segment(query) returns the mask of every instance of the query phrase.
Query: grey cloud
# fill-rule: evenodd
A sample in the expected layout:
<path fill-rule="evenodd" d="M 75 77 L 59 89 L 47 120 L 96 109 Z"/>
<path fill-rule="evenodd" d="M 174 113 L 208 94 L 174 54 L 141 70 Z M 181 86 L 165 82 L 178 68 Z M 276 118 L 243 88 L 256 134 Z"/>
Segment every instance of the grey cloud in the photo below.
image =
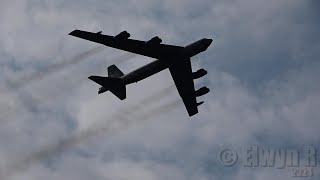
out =
<path fill-rule="evenodd" d="M 246 178 L 275 179 L 288 179 L 286 172 L 277 174 L 273 172 L 246 170 L 240 168 L 226 169 L 216 162 L 215 154 L 218 146 L 231 144 L 237 146 L 250 143 L 271 144 L 293 144 L 317 142 L 319 91 L 317 80 L 319 73 L 318 57 L 319 41 L 317 34 L 319 28 L 317 8 L 313 1 L 286 0 L 258 1 L 247 0 L 215 1 L 168 1 L 150 2 L 136 1 L 116 2 L 95 0 L 90 2 L 80 1 L 40 1 L 2 1 L 0 38 L 1 58 L 9 58 L 1 61 L 1 79 L 9 80 L 13 76 L 26 75 L 30 69 L 36 69 L 39 64 L 45 65 L 86 50 L 91 43 L 70 38 L 65 35 L 75 28 L 95 31 L 100 30 L 107 34 L 115 34 L 122 30 L 128 30 L 133 38 L 146 39 L 158 34 L 166 43 L 183 45 L 203 37 L 214 38 L 214 44 L 207 52 L 196 57 L 196 65 L 207 68 L 210 75 L 204 78 L 209 80 L 212 91 L 209 95 L 202 97 L 206 102 L 201 108 L 199 116 L 188 120 L 181 102 L 173 105 L 174 111 L 165 111 L 172 106 L 163 108 L 164 115 L 152 119 L 111 138 L 105 134 L 83 143 L 84 151 L 93 155 L 89 158 L 75 152 L 76 148 L 70 147 L 70 152 L 65 153 L 55 162 L 51 162 L 57 167 L 51 168 L 45 163 L 35 163 L 28 170 L 15 175 L 14 179 L 48 179 L 52 178 L 86 179 L 90 177 L 98 179 L 112 178 L 116 179 L 141 174 L 144 178 L 167 179 L 148 166 L 161 167 L 161 174 L 174 174 L 176 179 L 242 179 Z M 102 66 L 100 62 L 94 66 L 94 61 L 76 67 L 77 71 L 68 71 L 48 79 L 56 85 L 41 81 L 15 96 L 8 92 L 1 94 L 1 104 L 11 104 L 11 109 L 15 114 L 10 122 L 1 126 L 0 155 L 3 161 L 9 161 L 15 157 L 39 151 L 45 145 L 61 137 L 72 137 L 72 132 L 80 132 L 127 106 L 133 105 L 149 93 L 151 95 L 172 81 L 167 71 L 128 88 L 130 97 L 124 102 L 119 102 L 109 94 L 96 96 L 96 86 L 87 81 L 77 82 L 60 82 L 67 76 L 97 72 L 96 66 Z M 113 162 L 101 160 L 103 155 L 112 156 L 109 149 L 113 149 L 119 154 L 124 154 L 124 160 L 115 158 Z M 95 60 L 113 56 L 113 51 L 106 51 L 91 57 Z M 125 69 L 132 69 L 140 63 L 131 61 L 120 65 Z M 143 155 L 140 160 L 136 154 L 129 152 L 135 147 Z M 35 101 L 41 106 L 36 111 L 29 107 Z M 176 93 L 167 96 L 168 100 L 179 97 Z M 38 94 L 33 101 L 24 96 Z M 149 112 L 138 105 L 136 110 Z M 159 99 L 159 104 L 165 105 L 164 99 Z M 138 118 L 145 113 L 133 113 Z M 72 91 L 65 90 L 72 85 Z M 107 61 L 102 65 L 109 65 Z"/>
<path fill-rule="evenodd" d="M 68 149 L 86 140 L 91 137 L 102 133 L 110 135 L 117 132 L 124 130 L 131 126 L 135 124 L 140 123 L 153 117 L 156 117 L 164 113 L 169 111 L 178 105 L 179 101 L 177 100 L 169 102 L 151 109 L 147 107 L 155 103 L 160 99 L 168 95 L 168 93 L 174 89 L 172 86 L 170 86 L 136 103 L 136 105 L 128 107 L 124 109 L 109 117 L 110 120 L 103 122 L 97 122 L 93 124 L 89 127 L 67 138 L 60 140 L 56 143 L 50 143 L 43 149 L 30 155 L 28 155 L 23 159 L 12 162 L 7 165 L 2 172 L 2 177 L 5 178 L 10 177 L 32 165 L 35 163 L 67 150 Z M 148 111 L 139 115 L 133 115 L 138 113 L 141 112 L 141 108 L 148 108 Z"/>

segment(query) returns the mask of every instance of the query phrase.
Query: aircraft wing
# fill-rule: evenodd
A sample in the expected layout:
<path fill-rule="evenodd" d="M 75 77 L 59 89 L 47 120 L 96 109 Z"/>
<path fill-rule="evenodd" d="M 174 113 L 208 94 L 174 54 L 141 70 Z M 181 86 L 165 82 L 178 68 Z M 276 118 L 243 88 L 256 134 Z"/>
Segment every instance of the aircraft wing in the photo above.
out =
<path fill-rule="evenodd" d="M 181 97 L 188 112 L 189 116 L 192 116 L 198 113 L 198 104 L 196 100 L 196 96 L 193 78 L 192 75 L 192 71 L 190 59 L 187 60 L 182 62 L 174 63 L 169 69 L 176 86 L 180 96 Z"/>
<path fill-rule="evenodd" d="M 101 34 L 101 31 L 96 33 L 88 32 L 80 30 L 75 30 L 68 34 L 83 39 L 84 39 L 105 45 L 111 47 L 122 50 L 141 55 L 146 56 L 153 58 L 160 59 L 164 59 L 172 57 L 177 54 L 181 52 L 184 48 L 183 47 L 163 44 L 160 44 L 161 40 L 157 37 L 155 38 L 158 38 L 158 42 L 153 41 L 153 43 L 151 43 L 147 41 L 143 41 L 131 39 L 127 38 L 131 35 L 125 31 L 116 36 L 112 36 Z"/>

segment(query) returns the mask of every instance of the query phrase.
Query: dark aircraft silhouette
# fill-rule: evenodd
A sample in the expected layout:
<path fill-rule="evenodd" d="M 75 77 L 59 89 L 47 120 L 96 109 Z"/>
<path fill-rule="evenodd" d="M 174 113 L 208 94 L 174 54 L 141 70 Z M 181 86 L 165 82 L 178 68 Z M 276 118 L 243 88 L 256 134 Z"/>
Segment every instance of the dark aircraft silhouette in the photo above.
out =
<path fill-rule="evenodd" d="M 178 91 L 184 103 L 189 115 L 192 116 L 198 113 L 198 106 L 202 104 L 202 102 L 197 103 L 196 97 L 201 96 L 209 92 L 209 88 L 205 87 L 205 86 L 195 91 L 193 79 L 197 79 L 207 74 L 207 70 L 201 69 L 195 72 L 192 72 L 190 58 L 206 50 L 212 42 L 212 39 L 207 39 L 205 38 L 195 42 L 185 47 L 161 44 L 162 40 L 157 36 L 148 41 L 144 41 L 129 39 L 130 35 L 128 32 L 124 31 L 115 36 L 103 35 L 101 31 L 95 33 L 79 30 L 75 30 L 68 34 L 70 35 L 118 49 L 145 56 L 158 59 L 125 75 L 114 65 L 108 66 L 108 77 L 90 76 L 89 79 L 101 85 L 102 86 L 97 93 L 101 94 L 109 90 L 120 99 L 122 100 L 126 98 L 126 85 L 142 80 L 167 68 L 169 69 Z"/>

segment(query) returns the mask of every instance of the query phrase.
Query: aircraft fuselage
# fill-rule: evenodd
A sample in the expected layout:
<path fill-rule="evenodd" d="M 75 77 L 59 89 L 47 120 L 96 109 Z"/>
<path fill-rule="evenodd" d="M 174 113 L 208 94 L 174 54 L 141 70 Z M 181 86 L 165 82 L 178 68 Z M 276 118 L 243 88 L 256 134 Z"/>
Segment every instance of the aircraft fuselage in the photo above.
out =
<path fill-rule="evenodd" d="M 161 71 L 167 68 L 168 68 L 170 63 L 168 61 L 159 59 L 147 64 L 147 65 L 141 67 L 121 77 L 122 81 L 125 85 L 140 81 Z"/>
<path fill-rule="evenodd" d="M 158 59 L 152 62 L 133 71 L 121 77 L 122 81 L 125 85 L 137 82 L 142 80 L 159 72 L 169 67 L 176 61 L 181 61 L 189 59 L 189 58 L 198 54 L 204 51 L 209 47 L 213 40 L 209 39 L 202 39 L 200 40 L 195 42 L 185 47 L 183 51 L 180 53 L 176 55 L 171 59 Z"/>

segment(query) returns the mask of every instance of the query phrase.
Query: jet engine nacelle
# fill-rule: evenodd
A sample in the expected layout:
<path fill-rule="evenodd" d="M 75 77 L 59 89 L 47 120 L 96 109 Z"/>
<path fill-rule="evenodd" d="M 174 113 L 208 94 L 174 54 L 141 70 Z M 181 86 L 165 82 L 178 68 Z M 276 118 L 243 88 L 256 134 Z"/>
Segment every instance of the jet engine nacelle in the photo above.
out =
<path fill-rule="evenodd" d="M 197 79 L 202 77 L 206 75 L 207 73 L 207 71 L 203 69 L 199 69 L 198 71 L 192 73 L 193 79 Z"/>
<path fill-rule="evenodd" d="M 163 41 L 157 36 L 155 37 L 154 37 L 150 40 L 146 42 L 146 44 L 151 45 L 159 44 Z"/>
<path fill-rule="evenodd" d="M 124 31 L 120 33 L 113 38 L 117 40 L 122 40 L 127 39 L 131 36 L 130 35 L 127 31 Z"/>
<path fill-rule="evenodd" d="M 204 102 L 205 101 L 200 101 L 202 102 L 197 103 L 197 106 L 199 106 L 203 104 Z"/>
<path fill-rule="evenodd" d="M 205 86 L 199 89 L 200 90 L 195 91 L 195 95 L 198 97 L 206 94 L 211 91 L 210 90 L 210 89 Z"/>

